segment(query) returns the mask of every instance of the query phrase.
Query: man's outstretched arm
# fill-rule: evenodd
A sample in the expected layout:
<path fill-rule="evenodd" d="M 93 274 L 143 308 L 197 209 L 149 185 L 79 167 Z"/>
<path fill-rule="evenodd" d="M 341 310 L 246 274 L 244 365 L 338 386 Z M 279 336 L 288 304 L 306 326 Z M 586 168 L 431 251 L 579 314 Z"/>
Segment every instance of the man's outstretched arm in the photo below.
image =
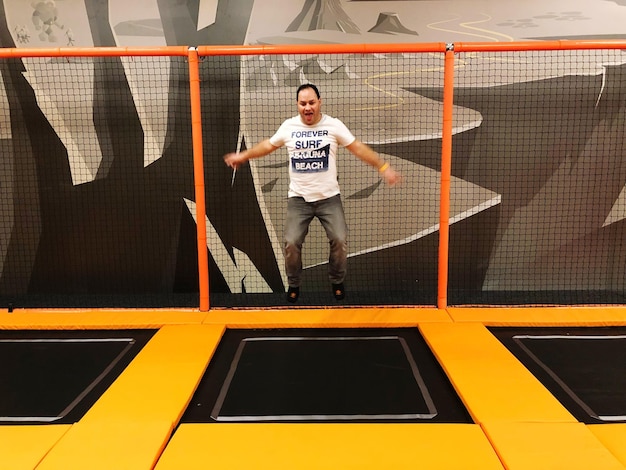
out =
<path fill-rule="evenodd" d="M 234 169 L 238 169 L 237 168 L 251 159 L 264 157 L 279 148 L 270 143 L 269 138 L 258 143 L 251 148 L 243 151 L 244 152 L 236 152 L 230 153 L 224 156 L 225 164 Z"/>
<path fill-rule="evenodd" d="M 357 139 L 351 144 L 345 147 L 362 161 L 377 169 L 386 183 L 392 186 L 400 182 L 401 180 L 401 175 L 392 168 L 389 163 L 384 161 L 379 154 L 366 144 Z"/>

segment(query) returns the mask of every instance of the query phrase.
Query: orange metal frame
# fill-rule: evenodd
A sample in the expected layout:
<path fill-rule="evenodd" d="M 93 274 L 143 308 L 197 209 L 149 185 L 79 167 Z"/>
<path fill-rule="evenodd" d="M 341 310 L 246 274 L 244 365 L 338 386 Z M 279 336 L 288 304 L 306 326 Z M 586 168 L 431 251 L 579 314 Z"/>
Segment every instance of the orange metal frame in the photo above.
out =
<path fill-rule="evenodd" d="M 450 203 L 451 169 L 452 143 L 453 111 L 454 51 L 450 48 L 445 52 L 444 73 L 443 103 L 442 140 L 442 156 L 440 182 L 440 211 L 439 234 L 438 273 L 438 287 L 437 304 L 438 308 L 443 309 L 447 307 L 448 258 L 449 244 L 449 225 Z"/>
<path fill-rule="evenodd" d="M 440 53 L 444 55 L 441 185 L 440 199 L 437 308 L 447 309 L 448 258 L 453 106 L 455 53 L 466 52 L 494 52 L 519 51 L 626 49 L 626 40 L 556 40 L 550 41 L 478 42 L 446 44 L 442 43 L 351 44 L 331 44 L 210 46 L 126 47 L 62 48 L 0 48 L 0 58 L 49 57 L 110 57 L 133 56 L 187 56 L 189 66 L 190 106 L 192 121 L 191 135 L 193 146 L 194 180 L 195 188 L 199 277 L 200 311 L 210 310 L 206 224 L 206 210 L 201 117 L 199 59 L 203 56 L 302 54 L 363 54 L 386 53 Z"/>

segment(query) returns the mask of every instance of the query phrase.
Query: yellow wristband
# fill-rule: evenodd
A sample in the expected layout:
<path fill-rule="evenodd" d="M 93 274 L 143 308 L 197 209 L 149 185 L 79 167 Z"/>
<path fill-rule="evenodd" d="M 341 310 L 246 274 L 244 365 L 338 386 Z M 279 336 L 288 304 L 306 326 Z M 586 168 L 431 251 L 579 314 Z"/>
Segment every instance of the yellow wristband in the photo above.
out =
<path fill-rule="evenodd" d="M 379 167 L 378 171 L 381 173 L 385 172 L 390 166 L 388 162 L 386 162 L 380 167 Z"/>

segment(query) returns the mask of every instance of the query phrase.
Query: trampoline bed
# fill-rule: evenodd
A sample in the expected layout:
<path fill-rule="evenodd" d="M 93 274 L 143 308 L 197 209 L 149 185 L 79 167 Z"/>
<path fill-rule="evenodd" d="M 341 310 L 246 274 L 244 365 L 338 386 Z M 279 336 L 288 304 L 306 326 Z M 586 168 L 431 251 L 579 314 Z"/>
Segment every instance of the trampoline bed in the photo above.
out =
<path fill-rule="evenodd" d="M 98 331 L 0 331 L 0 424 L 29 424 L 44 423 L 65 424 L 77 422 L 90 407 L 132 360 L 155 332 L 150 330 L 108 330 Z"/>
<path fill-rule="evenodd" d="M 554 395 L 578 420 L 587 424 L 626 422 L 626 363 L 623 359 L 626 355 L 626 327 L 607 327 L 591 328 L 571 327 L 521 328 L 501 327 L 489 329 Z"/>
<path fill-rule="evenodd" d="M 181 422 L 439 422 L 472 423 L 471 419 L 416 328 L 391 329 L 299 329 L 227 330 Z"/>

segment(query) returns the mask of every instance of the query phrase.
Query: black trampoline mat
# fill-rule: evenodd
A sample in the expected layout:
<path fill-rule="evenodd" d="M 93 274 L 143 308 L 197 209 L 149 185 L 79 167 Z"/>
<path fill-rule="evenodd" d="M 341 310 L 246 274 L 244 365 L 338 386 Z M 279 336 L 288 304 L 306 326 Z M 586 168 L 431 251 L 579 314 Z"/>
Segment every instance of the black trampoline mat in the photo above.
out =
<path fill-rule="evenodd" d="M 401 329 L 299 329 L 277 330 L 227 330 L 183 418 L 182 422 L 406 422 L 472 422 L 469 416 L 416 328 Z"/>
<path fill-rule="evenodd" d="M 53 423 L 72 423 L 78 421 L 84 414 L 119 375 L 155 332 L 151 330 L 114 331 L 98 330 L 94 331 L 0 331 L 0 424 Z"/>
<path fill-rule="evenodd" d="M 613 422 L 626 422 L 626 328 L 616 328 L 509 328 L 490 328 L 500 340 L 555 396 L 579 421 L 589 424 Z"/>

